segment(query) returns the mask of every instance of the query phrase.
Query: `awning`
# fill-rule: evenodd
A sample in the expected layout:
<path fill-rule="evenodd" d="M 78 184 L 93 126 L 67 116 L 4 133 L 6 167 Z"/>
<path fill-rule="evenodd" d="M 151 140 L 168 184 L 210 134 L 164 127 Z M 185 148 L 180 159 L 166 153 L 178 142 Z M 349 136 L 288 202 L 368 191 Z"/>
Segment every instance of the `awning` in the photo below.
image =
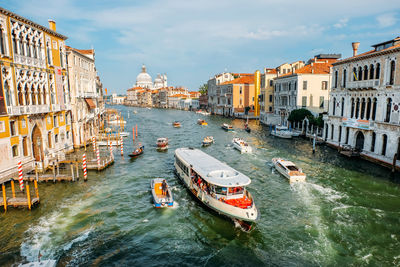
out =
<path fill-rule="evenodd" d="M 93 100 L 91 99 L 93 98 L 85 98 L 85 100 L 89 108 L 89 109 L 93 109 L 97 107 L 96 106 Z"/>

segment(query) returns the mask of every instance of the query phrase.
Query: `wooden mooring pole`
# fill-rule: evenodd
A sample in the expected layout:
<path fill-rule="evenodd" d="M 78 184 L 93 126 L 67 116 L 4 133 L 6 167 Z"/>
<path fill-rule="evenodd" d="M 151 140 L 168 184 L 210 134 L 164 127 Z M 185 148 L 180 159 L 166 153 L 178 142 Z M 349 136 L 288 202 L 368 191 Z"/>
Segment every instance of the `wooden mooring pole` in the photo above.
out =
<path fill-rule="evenodd" d="M 11 180 L 11 185 L 13 198 L 15 198 L 15 193 L 14 180 Z"/>
<path fill-rule="evenodd" d="M 34 183 L 35 191 L 37 199 L 39 200 L 39 193 L 37 181 L 35 179 Z"/>
<path fill-rule="evenodd" d="M 30 211 L 31 209 L 31 201 L 30 190 L 29 183 L 27 180 L 26 187 L 26 191 L 28 203 L 28 207 Z"/>
<path fill-rule="evenodd" d="M 6 213 L 7 210 L 7 201 L 5 187 L 4 183 L 3 182 L 2 187 L 3 203 L 4 209 Z"/>
<path fill-rule="evenodd" d="M 70 164 L 71 173 L 72 181 L 75 181 L 74 173 L 74 169 L 72 161 Z"/>

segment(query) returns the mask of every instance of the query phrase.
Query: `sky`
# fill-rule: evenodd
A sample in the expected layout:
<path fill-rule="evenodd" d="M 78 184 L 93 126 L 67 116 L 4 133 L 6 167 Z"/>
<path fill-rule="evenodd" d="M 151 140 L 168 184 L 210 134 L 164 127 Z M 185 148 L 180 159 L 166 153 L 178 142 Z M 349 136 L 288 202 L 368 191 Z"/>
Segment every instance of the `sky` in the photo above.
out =
<path fill-rule="evenodd" d="M 142 64 L 146 65 L 148 72 L 154 80 L 158 73 L 167 73 L 169 86 L 183 86 L 194 92 L 211 77 L 224 71 L 233 72 L 252 73 L 265 67 L 274 68 L 286 62 L 305 61 L 320 53 L 340 53 L 344 59 L 352 55 L 351 42 L 360 41 L 359 52 L 371 50 L 371 45 L 392 39 L 400 35 L 400 0 L 373 1 L 369 0 L 337 0 L 333 1 L 315 0 L 263 0 L 240 1 L 234 0 L 151 0 L 139 1 L 117 0 L 110 1 L 100 0 L 2 0 L 0 6 L 44 26 L 48 27 L 48 19 L 54 19 L 57 24 L 57 32 L 67 36 L 66 44 L 77 49 L 95 49 L 96 57 L 96 66 L 103 85 L 110 93 L 114 92 L 123 94 L 136 83 L 136 76 L 140 73 Z"/>

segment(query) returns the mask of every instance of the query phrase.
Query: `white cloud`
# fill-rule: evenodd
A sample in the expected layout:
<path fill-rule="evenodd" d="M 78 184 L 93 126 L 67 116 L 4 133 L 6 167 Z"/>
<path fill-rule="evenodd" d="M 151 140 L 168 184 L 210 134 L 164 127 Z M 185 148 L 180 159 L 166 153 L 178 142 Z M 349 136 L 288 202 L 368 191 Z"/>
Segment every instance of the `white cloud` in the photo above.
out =
<path fill-rule="evenodd" d="M 396 23 L 397 19 L 395 14 L 393 13 L 386 13 L 388 14 L 383 14 L 377 17 L 376 19 L 380 27 L 387 27 L 392 26 Z"/>
<path fill-rule="evenodd" d="M 346 27 L 349 20 L 348 18 L 343 18 L 341 19 L 337 22 L 337 23 L 333 25 L 333 27 L 338 29 Z"/>

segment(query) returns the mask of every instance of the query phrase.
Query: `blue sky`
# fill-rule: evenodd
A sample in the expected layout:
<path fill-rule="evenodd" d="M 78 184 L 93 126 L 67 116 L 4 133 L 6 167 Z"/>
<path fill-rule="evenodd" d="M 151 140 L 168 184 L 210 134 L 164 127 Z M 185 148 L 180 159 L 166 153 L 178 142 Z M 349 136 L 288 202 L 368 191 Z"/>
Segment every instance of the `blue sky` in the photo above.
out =
<path fill-rule="evenodd" d="M 375 1 L 365 0 L 338 0 L 332 1 L 290 0 L 284 1 L 274 0 L 254 1 L 216 0 L 190 1 L 191 0 L 171 1 L 153 0 L 139 1 L 117 0 L 112 1 L 98 0 L 85 1 L 81 0 L 25 0 L 21 1 L 3 0 L 1 6 L 45 26 L 49 17 L 57 22 L 57 31 L 69 37 L 67 45 L 80 49 L 94 48 L 96 52 L 96 65 L 103 84 L 111 92 L 123 93 L 134 84 L 144 62 L 153 80 L 158 73 L 167 73 L 169 86 L 186 86 L 190 90 L 196 90 L 212 76 L 223 71 L 242 72 L 253 72 L 264 67 L 275 67 L 283 63 L 301 60 L 307 60 L 318 53 L 341 53 L 344 58 L 352 54 L 351 42 L 360 41 L 360 52 L 369 50 L 371 45 L 400 36 L 400 0 Z"/>

